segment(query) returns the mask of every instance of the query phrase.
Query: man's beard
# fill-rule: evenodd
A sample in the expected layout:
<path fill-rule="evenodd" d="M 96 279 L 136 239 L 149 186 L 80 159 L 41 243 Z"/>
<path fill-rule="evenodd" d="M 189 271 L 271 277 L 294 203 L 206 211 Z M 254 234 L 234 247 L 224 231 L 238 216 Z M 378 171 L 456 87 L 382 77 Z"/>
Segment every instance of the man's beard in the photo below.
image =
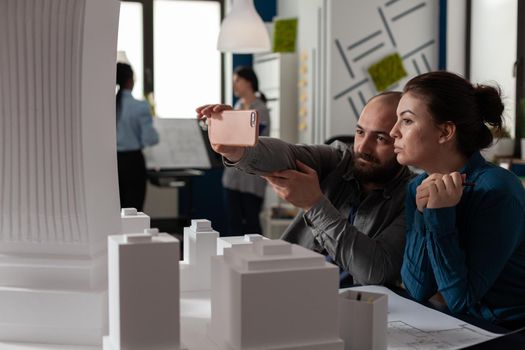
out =
<path fill-rule="evenodd" d="M 402 166 L 397 161 L 396 157 L 394 157 L 388 162 L 382 165 L 377 158 L 365 153 L 355 153 L 354 158 L 354 176 L 360 183 L 364 183 L 385 184 L 394 178 L 398 173 Z M 369 162 L 364 166 L 358 162 L 358 159 L 362 159 Z"/>

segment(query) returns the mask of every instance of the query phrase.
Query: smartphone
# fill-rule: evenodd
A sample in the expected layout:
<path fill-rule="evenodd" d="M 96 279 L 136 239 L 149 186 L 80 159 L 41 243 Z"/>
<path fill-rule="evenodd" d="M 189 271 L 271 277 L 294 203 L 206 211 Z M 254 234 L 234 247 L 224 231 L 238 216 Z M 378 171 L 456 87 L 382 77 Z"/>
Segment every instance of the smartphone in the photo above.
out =
<path fill-rule="evenodd" d="M 253 146 L 258 142 L 259 126 L 259 117 L 256 110 L 229 110 L 218 113 L 213 113 L 210 119 L 208 118 L 209 137 L 211 144 L 216 144 L 236 146 Z"/>

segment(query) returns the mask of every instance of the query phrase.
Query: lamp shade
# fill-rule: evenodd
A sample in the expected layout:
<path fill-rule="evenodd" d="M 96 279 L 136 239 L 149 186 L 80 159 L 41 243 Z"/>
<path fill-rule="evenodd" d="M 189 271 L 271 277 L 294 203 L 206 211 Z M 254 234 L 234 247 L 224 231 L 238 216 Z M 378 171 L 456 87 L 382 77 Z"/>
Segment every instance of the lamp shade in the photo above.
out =
<path fill-rule="evenodd" d="M 218 39 L 217 48 L 222 52 L 245 53 L 269 52 L 271 47 L 268 32 L 261 18 L 256 11 L 254 5 L 253 0 L 233 0 L 233 5 L 232 9 L 222 23 Z"/>

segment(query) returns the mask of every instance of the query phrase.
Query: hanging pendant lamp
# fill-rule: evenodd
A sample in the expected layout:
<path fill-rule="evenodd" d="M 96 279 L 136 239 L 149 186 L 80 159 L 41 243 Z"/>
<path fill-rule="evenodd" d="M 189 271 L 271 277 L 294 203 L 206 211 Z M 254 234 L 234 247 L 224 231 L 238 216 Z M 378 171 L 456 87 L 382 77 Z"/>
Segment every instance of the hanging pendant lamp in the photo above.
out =
<path fill-rule="evenodd" d="M 218 50 L 222 52 L 243 53 L 245 54 L 250 53 L 269 52 L 271 47 L 268 32 L 263 21 L 255 9 L 253 0 L 233 0 L 233 4 L 232 9 L 222 22 L 217 44 Z"/>

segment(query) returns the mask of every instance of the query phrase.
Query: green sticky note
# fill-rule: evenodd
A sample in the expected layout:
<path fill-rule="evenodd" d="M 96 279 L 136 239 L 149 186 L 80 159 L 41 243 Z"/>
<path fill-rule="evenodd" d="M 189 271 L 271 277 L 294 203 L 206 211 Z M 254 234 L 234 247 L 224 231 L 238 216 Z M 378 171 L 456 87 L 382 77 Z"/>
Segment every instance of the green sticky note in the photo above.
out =
<path fill-rule="evenodd" d="M 396 53 L 385 57 L 378 62 L 372 65 L 368 68 L 368 72 L 371 77 L 378 92 L 381 92 L 385 90 L 390 86 L 407 76 L 407 73 L 403 65 L 403 61 L 398 53 Z"/>
<path fill-rule="evenodd" d="M 298 21 L 296 17 L 291 19 L 278 19 L 274 21 L 273 42 L 273 52 L 295 52 L 297 29 L 297 25 Z"/>

